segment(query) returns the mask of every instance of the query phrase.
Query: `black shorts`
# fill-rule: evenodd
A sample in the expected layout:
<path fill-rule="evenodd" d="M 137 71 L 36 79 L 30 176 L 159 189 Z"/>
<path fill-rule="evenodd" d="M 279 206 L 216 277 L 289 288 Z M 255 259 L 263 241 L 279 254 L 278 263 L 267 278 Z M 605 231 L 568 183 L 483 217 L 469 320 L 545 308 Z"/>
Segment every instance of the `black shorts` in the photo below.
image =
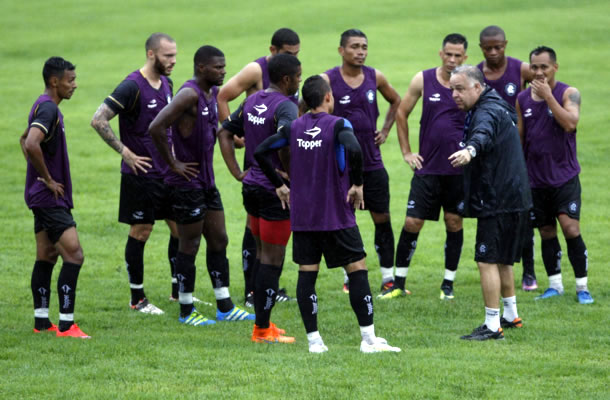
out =
<path fill-rule="evenodd" d="M 574 219 L 579 220 L 581 208 L 581 187 L 578 174 L 562 186 L 555 188 L 532 188 L 533 208 L 533 223 L 535 227 L 547 226 L 556 224 L 556 219 L 559 214 L 565 214 Z"/>
<path fill-rule="evenodd" d="M 34 231 L 36 234 L 45 230 L 50 240 L 53 244 L 57 243 L 64 231 L 72 227 L 76 227 L 76 224 L 69 209 L 63 207 L 43 208 L 33 207 L 32 211 L 34 215 Z"/>
<path fill-rule="evenodd" d="M 162 179 L 149 178 L 137 175 L 125 174 L 121 174 L 120 198 L 119 211 L 119 222 L 125 223 L 130 225 L 141 224 L 154 224 L 155 220 L 168 219 L 173 219 L 171 211 L 170 196 L 171 188 L 164 183 Z"/>
<path fill-rule="evenodd" d="M 529 211 L 521 212 L 499 214 L 492 217 L 477 219 L 477 226 L 475 250 L 475 261 L 493 264 L 498 264 L 511 265 L 520 261 L 523 248 L 523 243 L 526 237 L 530 218 Z"/>
<path fill-rule="evenodd" d="M 419 175 L 415 174 L 412 179 L 408 201 L 406 215 L 410 217 L 426 220 L 438 221 L 441 207 L 443 208 L 444 212 L 461 215 L 464 208 L 463 175 Z"/>
<path fill-rule="evenodd" d="M 282 210 L 282 204 L 276 193 L 270 191 L 259 185 L 254 185 L 244 184 L 242 188 L 243 203 L 244 207 L 249 215 L 269 221 L 278 221 L 290 219 L 290 216 L 288 208 Z"/>
<path fill-rule="evenodd" d="M 223 211 L 223 206 L 220 194 L 216 187 L 208 189 L 199 189 L 172 187 L 170 195 L 173 215 L 177 224 L 185 225 L 195 223 L 204 219 L 206 211 L 210 210 L 215 211 Z"/>
<path fill-rule="evenodd" d="M 382 214 L 386 214 L 390 212 L 390 202 L 389 181 L 389 177 L 385 168 L 363 172 L 363 196 L 365 207 L 369 211 Z"/>
<path fill-rule="evenodd" d="M 333 231 L 299 231 L 293 232 L 293 261 L 299 265 L 310 265 L 319 264 L 323 254 L 328 268 L 332 268 L 341 267 L 360 260 L 366 257 L 364 247 L 358 227 L 354 227 Z"/>

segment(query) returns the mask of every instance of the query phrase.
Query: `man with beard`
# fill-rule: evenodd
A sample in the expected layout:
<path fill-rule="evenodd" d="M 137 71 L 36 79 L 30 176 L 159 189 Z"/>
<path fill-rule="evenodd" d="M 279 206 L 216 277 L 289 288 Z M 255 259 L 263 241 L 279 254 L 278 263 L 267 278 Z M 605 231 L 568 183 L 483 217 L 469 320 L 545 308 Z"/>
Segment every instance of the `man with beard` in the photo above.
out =
<path fill-rule="evenodd" d="M 152 231 L 155 220 L 165 219 L 170 229 L 168 253 L 172 278 L 172 294 L 170 299 L 176 300 L 178 296 L 174 267 L 178 243 L 176 227 L 171 217 L 168 200 L 169 192 L 162 180 L 167 171 L 167 166 L 158 153 L 148 132 L 148 126 L 161 109 L 171 101 L 173 89 L 169 78 L 176 61 L 176 42 L 165 33 L 154 33 L 146 41 L 146 64 L 140 69 L 129 74 L 104 101 L 94 115 L 91 124 L 105 142 L 122 156 L 119 222 L 129 224 L 130 228 L 125 249 L 125 259 L 131 292 L 131 309 L 147 314 L 163 314 L 162 310 L 150 303 L 145 294 L 143 285 L 144 263 L 144 247 Z M 118 114 L 119 116 L 120 141 L 113 131 L 108 122 Z"/>
<path fill-rule="evenodd" d="M 59 337 L 90 338 L 74 322 L 74 306 L 78 276 L 84 259 L 74 220 L 70 211 L 73 207 L 72 188 L 63 117 L 58 105 L 62 100 L 71 98 L 77 87 L 75 69 L 74 65 L 60 57 L 52 57 L 45 62 L 43 69 L 45 90 L 32 107 L 28 120 L 28 126 L 21 138 L 20 142 L 27 164 L 25 195 L 26 205 L 33 211 L 36 246 L 36 258 L 31 279 L 31 287 L 34 300 L 35 333 L 46 332 L 54 332 Z M 51 276 L 59 254 L 62 258 L 63 263 L 57 282 L 59 302 L 59 327 L 49 321 L 49 301 L 51 290 Z"/>
<path fill-rule="evenodd" d="M 502 28 L 492 25 L 483 29 L 480 34 L 480 47 L 483 53 L 485 60 L 476 66 L 484 73 L 486 85 L 496 90 L 505 101 L 514 107 L 519 93 L 525 89 L 526 83 L 532 80 L 529 64 L 515 58 L 505 56 L 505 50 L 508 42 Z M 528 235 L 524 238 L 524 246 L 522 256 L 523 271 L 522 278 L 522 290 L 527 291 L 532 291 L 538 288 L 534 267 L 534 236 L 533 227 L 530 226 Z"/>
<path fill-rule="evenodd" d="M 216 320 L 221 321 L 236 321 L 253 320 L 255 316 L 234 306 L 229 293 L 229 265 L 226 257 L 227 237 L 224 211 L 220 194 L 215 185 L 213 165 L 213 158 L 218 122 L 216 97 L 225 75 L 225 56 L 220 50 L 212 46 L 201 46 L 194 55 L 194 77 L 183 84 L 173 101 L 158 114 L 150 125 L 149 130 L 157 149 L 169 168 L 164 180 L 171 188 L 171 207 L 176 220 L 179 239 L 179 247 L 176 259 L 176 276 L 179 282 L 180 323 L 195 326 L 206 326 L 215 322 L 202 316 L 193 306 L 193 292 L 195 287 L 196 269 L 195 262 L 202 234 L 206 241 L 206 262 L 217 304 Z M 167 131 L 171 127 L 172 135 L 172 150 L 168 143 Z"/>

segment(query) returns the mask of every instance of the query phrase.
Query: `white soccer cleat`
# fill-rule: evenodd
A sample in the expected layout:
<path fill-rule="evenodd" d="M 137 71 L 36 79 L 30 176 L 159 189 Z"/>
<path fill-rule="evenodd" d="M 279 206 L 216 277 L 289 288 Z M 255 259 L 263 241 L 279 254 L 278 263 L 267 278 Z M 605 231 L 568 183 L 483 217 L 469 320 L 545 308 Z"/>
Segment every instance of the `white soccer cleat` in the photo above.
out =
<path fill-rule="evenodd" d="M 401 348 L 390 346 L 384 338 L 376 337 L 370 344 L 364 340 L 361 342 L 360 351 L 364 353 L 392 352 L 401 352 Z"/>
<path fill-rule="evenodd" d="M 129 304 L 132 309 L 145 314 L 156 315 L 161 315 L 165 312 L 151 303 L 145 298 L 138 302 L 138 304 L 134 305 Z"/>
<path fill-rule="evenodd" d="M 322 340 L 318 341 L 316 341 L 312 343 L 309 343 L 309 352 L 312 353 L 323 353 L 328 351 L 328 347 L 324 344 Z"/>

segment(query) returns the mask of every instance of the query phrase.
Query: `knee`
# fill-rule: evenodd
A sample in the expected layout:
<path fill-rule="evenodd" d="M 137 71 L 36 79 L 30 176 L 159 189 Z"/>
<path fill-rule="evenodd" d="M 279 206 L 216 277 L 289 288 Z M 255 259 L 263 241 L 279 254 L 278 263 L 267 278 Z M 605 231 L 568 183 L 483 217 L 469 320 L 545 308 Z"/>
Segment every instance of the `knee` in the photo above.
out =
<path fill-rule="evenodd" d="M 129 235 L 135 239 L 142 242 L 146 242 L 150 236 L 153 228 L 152 224 L 140 224 L 136 225 L 132 225 L 130 231 Z"/>
<path fill-rule="evenodd" d="M 569 223 L 562 225 L 562 231 L 566 239 L 572 239 L 577 237 L 581 234 L 580 233 L 579 225 L 577 221 L 570 221 Z"/>
<path fill-rule="evenodd" d="M 374 224 L 379 224 L 383 223 L 390 222 L 391 218 L 389 213 L 379 213 L 371 212 L 371 216 L 373 220 Z"/>
<path fill-rule="evenodd" d="M 206 239 L 207 246 L 209 250 L 214 251 L 221 251 L 227 248 L 229 240 L 227 235 L 226 232 L 221 233 L 223 234 L 219 234 L 212 238 Z"/>
<path fill-rule="evenodd" d="M 84 254 L 81 246 L 79 244 L 79 246 L 69 253 L 69 260 L 63 260 L 66 261 L 71 262 L 75 264 L 82 265 L 84 262 Z"/>
<path fill-rule="evenodd" d="M 456 232 L 462 229 L 462 219 L 459 215 L 453 214 L 445 214 L 444 216 L 444 220 L 446 227 L 447 230 L 451 232 Z"/>
<path fill-rule="evenodd" d="M 539 228 L 540 235 L 542 240 L 547 240 L 552 239 L 557 236 L 557 231 L 555 226 L 549 226 L 551 225 L 547 226 L 544 226 Z"/>
<path fill-rule="evenodd" d="M 411 217 L 407 217 L 405 220 L 404 229 L 408 231 L 409 232 L 415 233 L 419 232 L 422 228 L 424 224 L 424 220 Z"/>

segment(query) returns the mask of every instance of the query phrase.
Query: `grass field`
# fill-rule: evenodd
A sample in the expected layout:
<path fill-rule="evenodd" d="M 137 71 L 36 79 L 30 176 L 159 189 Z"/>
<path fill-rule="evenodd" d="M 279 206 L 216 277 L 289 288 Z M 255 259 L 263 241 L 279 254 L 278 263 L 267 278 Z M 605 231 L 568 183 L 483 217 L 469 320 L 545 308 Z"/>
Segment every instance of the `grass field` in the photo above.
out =
<path fill-rule="evenodd" d="M 72 2 L 71 1 L 2 2 L 0 28 L 3 37 L 0 82 L 0 147 L 4 172 L 0 177 L 2 228 L 0 232 L 0 398 L 131 398 L 432 398 L 610 398 L 609 247 L 608 131 L 610 127 L 607 93 L 610 40 L 608 36 L 609 5 L 605 0 L 534 2 L 429 1 L 323 2 L 257 2 L 235 1 L 215 3 L 143 1 Z M 458 338 L 482 322 L 484 315 L 478 275 L 473 259 L 474 221 L 466 221 L 464 247 L 456 283 L 456 300 L 440 303 L 437 290 L 442 279 L 444 230 L 442 223 L 428 223 L 423 230 L 406 285 L 414 294 L 390 303 L 375 302 L 376 332 L 404 350 L 399 354 L 362 355 L 358 352 L 359 332 L 346 295 L 341 292 L 342 272 L 322 270 L 317 284 L 320 301 L 319 327 L 330 351 L 322 356 L 309 354 L 296 302 L 280 304 L 274 309 L 273 320 L 298 338 L 295 345 L 255 345 L 249 342 L 249 323 L 221 324 L 201 330 L 177 325 L 177 305 L 169 303 L 169 270 L 166 257 L 168 230 L 159 223 L 147 245 L 145 283 L 150 300 L 167 311 L 164 316 L 150 317 L 130 312 L 127 278 L 122 257 L 128 228 L 117 223 L 120 159 L 95 133 L 88 123 L 100 103 L 128 73 L 144 65 L 144 39 L 154 31 L 166 31 L 178 41 L 178 62 L 172 77 L 177 86 L 191 77 L 193 52 L 202 44 L 214 44 L 226 53 L 228 78 L 251 60 L 266 54 L 272 31 L 286 25 L 299 32 L 304 78 L 340 63 L 336 50 L 341 31 L 357 26 L 369 35 L 369 64 L 381 70 L 402 96 L 415 72 L 438 65 L 440 42 L 447 33 L 460 32 L 470 38 L 469 62 L 479 63 L 478 32 L 490 23 L 503 26 L 509 39 L 508 54 L 525 60 L 532 47 L 543 44 L 556 48 L 560 67 L 557 78 L 579 88 L 583 98 L 578 144 L 583 192 L 582 232 L 590 255 L 590 289 L 596 303 L 587 307 L 576 303 L 572 269 L 564 255 L 564 297 L 534 303 L 535 293 L 517 292 L 519 311 L 526 328 L 508 332 L 503 343 L 465 343 Z M 33 335 L 30 278 L 35 252 L 32 215 L 23 202 L 25 164 L 18 145 L 31 105 L 44 88 L 40 73 L 45 59 L 56 54 L 76 63 L 79 88 L 71 100 L 60 104 L 65 117 L 74 188 L 75 218 L 86 259 L 80 276 L 76 312 L 77 323 L 94 338 L 88 341 L 59 340 L 49 335 Z M 215 162 L 217 181 L 226 209 L 233 296 L 238 303 L 244 301 L 240 249 L 245 215 L 241 206 L 240 185 L 230 177 L 218 152 Z M 393 227 L 397 238 L 403 222 L 411 172 L 402 161 L 394 128 L 382 152 L 391 180 Z M 359 212 L 358 221 L 367 247 L 371 286 L 376 291 L 381 280 L 373 246 L 373 226 L 368 215 Z M 213 297 L 201 248 L 196 296 L 212 303 Z M 288 261 L 281 282 L 294 296 L 297 268 Z M 536 268 L 541 288 L 547 283 L 536 238 Z M 420 105 L 410 117 L 411 141 L 416 144 Z M 53 295 L 50 318 L 57 322 L 57 303 Z M 205 315 L 213 316 L 213 307 L 200 306 Z"/>

